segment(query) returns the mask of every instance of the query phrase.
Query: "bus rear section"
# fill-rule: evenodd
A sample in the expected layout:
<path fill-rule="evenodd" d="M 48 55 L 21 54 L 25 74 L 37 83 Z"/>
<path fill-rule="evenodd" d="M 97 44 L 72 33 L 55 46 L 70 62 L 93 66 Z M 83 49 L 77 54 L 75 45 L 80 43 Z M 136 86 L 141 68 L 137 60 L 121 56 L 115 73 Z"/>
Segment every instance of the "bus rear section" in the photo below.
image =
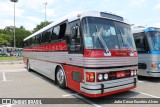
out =
<path fill-rule="evenodd" d="M 37 44 L 39 45 L 28 45 L 23 51 L 24 58 L 28 69 L 33 69 L 40 73 L 57 82 L 58 85 L 62 88 L 67 87 L 80 93 L 88 97 L 100 97 L 109 95 L 125 91 L 132 89 L 136 87 L 137 80 L 138 66 L 138 57 L 133 38 L 131 31 L 130 25 L 125 22 L 122 17 L 119 16 L 101 12 L 83 12 L 71 16 L 74 17 L 64 19 L 60 21 L 58 25 L 53 23 L 45 28 L 23 40 L 29 44 L 28 42 L 33 38 L 38 38 L 39 41 L 39 35 L 43 35 L 43 33 L 48 31 L 52 31 L 58 26 L 60 26 L 59 32 L 56 36 L 60 36 L 61 40 L 57 38 L 52 41 L 48 40 L 48 42 Z M 55 34 L 53 31 L 50 36 L 52 36 L 52 33 Z M 65 36 L 62 37 L 63 32 Z"/>
<path fill-rule="evenodd" d="M 160 77 L 160 28 L 151 27 L 135 26 L 133 28 L 133 33 L 137 50 L 139 54 L 138 61 L 139 74 L 140 76 L 155 77 Z"/>

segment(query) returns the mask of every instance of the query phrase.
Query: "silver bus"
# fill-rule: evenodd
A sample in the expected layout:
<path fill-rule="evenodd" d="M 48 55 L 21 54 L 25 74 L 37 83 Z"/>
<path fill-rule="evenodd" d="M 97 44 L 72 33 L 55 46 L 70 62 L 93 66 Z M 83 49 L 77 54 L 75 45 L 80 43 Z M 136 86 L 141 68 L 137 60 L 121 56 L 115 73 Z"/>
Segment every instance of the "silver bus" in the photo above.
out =
<path fill-rule="evenodd" d="M 141 76 L 156 77 L 160 77 L 160 28 L 152 27 L 148 27 L 136 26 L 138 27 L 133 27 L 132 30 L 136 46 L 139 55 L 138 60 L 139 75 Z"/>

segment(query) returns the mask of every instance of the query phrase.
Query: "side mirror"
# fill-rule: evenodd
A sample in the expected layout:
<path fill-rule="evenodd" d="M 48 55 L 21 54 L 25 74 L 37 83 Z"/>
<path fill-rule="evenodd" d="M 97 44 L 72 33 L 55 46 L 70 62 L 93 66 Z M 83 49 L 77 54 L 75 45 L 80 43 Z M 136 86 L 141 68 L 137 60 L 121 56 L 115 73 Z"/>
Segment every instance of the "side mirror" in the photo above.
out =
<path fill-rule="evenodd" d="M 71 37 L 73 38 L 77 33 L 76 27 L 72 27 L 71 32 Z"/>
<path fill-rule="evenodd" d="M 80 34 L 79 26 L 77 25 L 73 27 L 72 27 L 71 31 L 71 35 L 74 39 L 74 35 L 75 36 L 81 35 Z"/>

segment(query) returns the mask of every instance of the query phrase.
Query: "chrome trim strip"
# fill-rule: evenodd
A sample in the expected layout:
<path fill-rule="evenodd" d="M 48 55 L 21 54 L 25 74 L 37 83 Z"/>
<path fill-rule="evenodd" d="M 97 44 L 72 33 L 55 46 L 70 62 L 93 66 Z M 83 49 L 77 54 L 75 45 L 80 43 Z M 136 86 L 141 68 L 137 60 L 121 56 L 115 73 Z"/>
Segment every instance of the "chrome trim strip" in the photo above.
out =
<path fill-rule="evenodd" d="M 68 52 L 23 52 L 24 56 L 26 57 L 37 58 L 35 59 L 45 60 L 52 61 L 50 62 L 64 63 L 64 62 L 68 64 L 73 65 L 88 67 L 107 67 L 120 66 L 133 65 L 137 65 L 138 63 L 138 58 L 136 57 L 132 57 L 128 56 L 124 57 L 103 57 L 103 58 L 101 57 L 97 58 L 87 57 L 83 57 L 83 54 L 68 54 Z"/>
<path fill-rule="evenodd" d="M 85 83 L 81 83 L 81 86 L 88 89 L 100 89 L 101 88 L 101 84 L 104 84 L 104 88 L 116 86 L 126 84 L 133 83 L 135 78 L 137 82 L 137 77 L 128 77 L 130 78 L 125 78 L 121 79 L 111 80 L 103 82 L 98 82 L 94 83 L 96 82 L 92 83 L 88 83 L 90 82 Z"/>
<path fill-rule="evenodd" d="M 134 83 L 131 84 L 122 86 L 121 86 L 113 88 L 105 89 L 104 88 L 104 93 L 118 90 L 127 88 L 135 86 L 134 85 Z M 88 94 L 101 94 L 101 90 L 89 90 L 82 88 L 81 87 L 81 91 L 82 91 Z"/>
<path fill-rule="evenodd" d="M 97 70 L 93 69 L 83 69 L 86 71 L 91 71 L 98 72 L 102 72 L 115 71 L 127 70 L 138 69 L 138 66 L 133 66 L 129 67 L 117 68 L 103 69 L 95 69 Z"/>
<path fill-rule="evenodd" d="M 104 83 L 98 83 L 90 84 L 80 83 L 80 87 L 81 91 L 91 94 L 100 94 L 101 92 L 101 84 L 104 84 L 104 93 L 107 92 L 109 92 L 117 90 L 126 88 L 134 86 L 135 85 L 134 81 L 135 83 L 135 78 L 137 83 L 137 78 L 133 77 L 131 78 L 120 79 L 108 81 Z"/>

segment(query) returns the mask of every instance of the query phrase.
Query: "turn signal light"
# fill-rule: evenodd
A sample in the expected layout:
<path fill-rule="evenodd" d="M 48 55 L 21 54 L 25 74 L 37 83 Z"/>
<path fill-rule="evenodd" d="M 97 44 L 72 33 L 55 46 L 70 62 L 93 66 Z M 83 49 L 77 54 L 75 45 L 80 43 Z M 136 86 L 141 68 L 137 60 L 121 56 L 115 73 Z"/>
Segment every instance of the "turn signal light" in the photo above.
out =
<path fill-rule="evenodd" d="M 153 68 L 157 68 L 157 64 L 156 63 L 152 63 L 151 66 Z"/>
<path fill-rule="evenodd" d="M 95 80 L 95 73 L 93 72 L 86 72 L 86 82 L 94 82 Z"/>

